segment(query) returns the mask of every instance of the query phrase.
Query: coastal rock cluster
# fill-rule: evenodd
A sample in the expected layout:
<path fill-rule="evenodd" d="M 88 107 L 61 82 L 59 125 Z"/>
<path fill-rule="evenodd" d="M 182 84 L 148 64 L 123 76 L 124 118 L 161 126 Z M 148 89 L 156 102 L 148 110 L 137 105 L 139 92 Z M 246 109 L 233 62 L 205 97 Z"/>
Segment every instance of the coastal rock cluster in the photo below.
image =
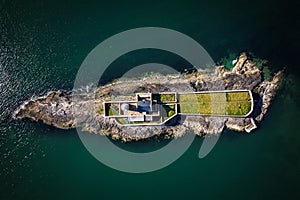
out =
<path fill-rule="evenodd" d="M 219 134 L 226 128 L 237 131 L 244 131 L 249 132 L 256 128 L 258 123 L 262 120 L 268 109 L 280 84 L 282 72 L 276 73 L 270 81 L 263 80 L 262 71 L 257 67 L 255 62 L 248 58 L 247 53 L 242 53 L 235 62 L 232 70 L 228 70 L 223 65 L 216 68 L 214 73 L 203 71 L 199 71 L 189 74 L 167 75 L 169 76 L 157 75 L 158 74 L 133 80 L 119 80 L 107 85 L 99 87 L 95 90 L 91 92 L 52 91 L 45 95 L 28 101 L 24 103 L 15 111 L 13 117 L 19 119 L 28 118 L 37 121 L 39 120 L 49 125 L 64 129 L 68 129 L 77 127 L 89 132 L 97 134 L 108 135 L 115 139 L 122 139 L 123 141 L 140 140 L 163 134 L 166 138 L 173 137 L 180 137 L 186 134 L 188 130 L 192 130 L 196 135 Z M 99 107 L 104 101 L 113 99 L 124 100 L 132 100 L 130 95 L 139 92 L 186 92 L 201 91 L 224 90 L 230 90 L 247 89 L 252 91 L 254 99 L 254 110 L 250 115 L 244 118 L 224 117 L 192 116 L 178 116 L 174 118 L 165 126 L 121 126 L 113 118 L 106 118 L 97 111 Z"/>

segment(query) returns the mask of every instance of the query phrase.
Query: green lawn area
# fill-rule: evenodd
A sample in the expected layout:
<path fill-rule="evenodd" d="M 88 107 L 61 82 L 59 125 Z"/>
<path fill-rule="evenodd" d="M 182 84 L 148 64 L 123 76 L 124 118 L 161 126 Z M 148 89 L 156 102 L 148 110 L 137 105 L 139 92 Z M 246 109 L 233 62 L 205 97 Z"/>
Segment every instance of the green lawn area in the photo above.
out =
<path fill-rule="evenodd" d="M 109 116 L 119 115 L 120 114 L 116 111 L 110 108 L 109 111 Z"/>
<path fill-rule="evenodd" d="M 176 114 L 175 105 L 163 105 L 162 109 L 163 108 L 162 112 L 163 118 L 164 121 Z"/>
<path fill-rule="evenodd" d="M 230 92 L 232 93 L 227 92 L 226 95 L 227 102 L 228 101 L 245 101 L 250 100 L 250 97 L 249 92 Z"/>
<path fill-rule="evenodd" d="M 251 102 L 241 101 L 243 102 L 228 102 L 226 106 L 226 110 L 228 115 L 246 115 L 251 109 Z"/>
<path fill-rule="evenodd" d="M 190 114 L 216 115 L 229 115 L 242 116 L 248 114 L 251 109 L 250 95 L 247 91 L 243 92 L 225 92 L 205 94 L 200 93 L 194 94 L 179 94 L 179 113 Z"/>
<path fill-rule="evenodd" d="M 152 100 L 158 100 L 156 101 L 160 103 L 167 102 L 174 102 L 175 100 L 175 94 L 173 93 L 167 93 L 165 94 L 153 94 L 152 98 L 154 99 Z"/>
<path fill-rule="evenodd" d="M 212 102 L 218 102 L 222 101 L 222 102 L 226 101 L 226 93 L 198 93 L 196 94 L 179 94 L 179 102 L 182 103 L 188 103 L 203 102 L 207 103 Z"/>

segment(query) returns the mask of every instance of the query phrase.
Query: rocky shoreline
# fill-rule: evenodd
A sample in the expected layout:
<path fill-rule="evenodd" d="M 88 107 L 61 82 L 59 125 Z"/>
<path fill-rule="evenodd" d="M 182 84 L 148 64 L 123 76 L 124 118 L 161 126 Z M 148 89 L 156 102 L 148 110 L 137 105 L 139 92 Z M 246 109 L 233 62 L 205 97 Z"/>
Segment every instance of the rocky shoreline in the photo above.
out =
<path fill-rule="evenodd" d="M 45 95 L 25 102 L 14 112 L 13 117 L 17 119 L 29 118 L 35 121 L 39 120 L 46 124 L 63 129 L 67 129 L 79 127 L 86 131 L 97 134 L 108 135 L 115 139 L 120 139 L 124 141 L 140 140 L 163 134 L 168 138 L 173 137 L 177 138 L 183 136 L 188 130 L 192 130 L 198 135 L 219 134 L 226 128 L 237 131 L 243 131 L 250 132 L 257 128 L 257 124 L 262 120 L 268 109 L 279 87 L 282 76 L 282 71 L 277 72 L 269 81 L 263 80 L 262 71 L 258 68 L 256 63 L 248 57 L 246 53 L 242 53 L 235 62 L 232 70 L 228 70 L 223 66 L 218 66 L 213 73 L 204 71 L 200 71 L 190 74 L 184 74 L 164 76 L 160 75 L 153 75 L 136 80 L 116 81 L 113 83 L 99 87 L 94 91 L 86 93 L 73 92 L 69 91 L 52 91 Z M 121 126 L 113 119 L 106 118 L 97 112 L 103 101 L 112 99 L 127 100 L 133 94 L 139 92 L 186 92 L 216 90 L 225 90 L 233 90 L 244 89 L 251 90 L 254 98 L 254 110 L 250 115 L 244 118 L 224 117 L 191 116 L 183 117 L 179 116 L 174 118 L 170 124 L 165 126 Z"/>

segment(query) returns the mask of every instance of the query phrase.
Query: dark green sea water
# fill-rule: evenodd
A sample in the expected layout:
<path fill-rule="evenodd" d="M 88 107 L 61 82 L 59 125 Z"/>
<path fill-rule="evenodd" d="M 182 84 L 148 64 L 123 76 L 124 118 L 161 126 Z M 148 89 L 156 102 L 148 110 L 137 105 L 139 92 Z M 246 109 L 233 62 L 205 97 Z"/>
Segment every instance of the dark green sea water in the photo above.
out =
<path fill-rule="evenodd" d="M 0 0 L 0 151 L 0 199 L 81 199 L 87 197 L 95 199 L 299 199 L 300 177 L 299 87 L 299 3 L 290 1 L 249 1 L 245 0 L 227 1 L 163 1 L 114 1 L 110 3 L 102 1 L 76 1 L 38 0 L 34 1 Z M 232 52 L 238 53 L 245 50 L 270 61 L 269 66 L 275 71 L 285 66 L 286 81 L 257 131 L 252 134 L 244 134 L 225 131 L 211 153 L 203 159 L 198 159 L 198 153 L 203 139 L 197 137 L 185 154 L 170 166 L 155 172 L 144 174 L 132 174 L 116 171 L 105 166 L 92 157 L 84 147 L 75 131 L 63 131 L 42 124 L 29 121 L 16 121 L 11 118 L 11 113 L 25 100 L 53 89 L 72 89 L 76 74 L 83 60 L 96 45 L 110 36 L 128 29 L 147 26 L 165 27 L 176 30 L 188 35 L 200 43 L 210 54 L 214 60 L 218 61 Z M 154 53 L 149 56 L 129 56 L 118 61 L 125 66 L 140 64 L 139 62 L 160 61 L 176 66 L 182 61 L 174 59 L 173 63 L 164 56 Z M 122 144 L 134 151 L 150 150 L 161 145 L 160 140 L 151 140 L 140 143 Z M 106 75 L 107 81 L 122 75 L 123 71 L 112 66 Z"/>

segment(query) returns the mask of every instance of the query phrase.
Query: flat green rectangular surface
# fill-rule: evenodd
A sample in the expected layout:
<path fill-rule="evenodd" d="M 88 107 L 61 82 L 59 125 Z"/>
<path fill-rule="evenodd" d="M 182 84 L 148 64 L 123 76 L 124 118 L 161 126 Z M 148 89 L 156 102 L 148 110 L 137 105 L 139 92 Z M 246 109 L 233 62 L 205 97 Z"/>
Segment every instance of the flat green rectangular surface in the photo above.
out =
<path fill-rule="evenodd" d="M 251 110 L 251 103 L 252 105 L 250 93 L 247 91 L 239 91 L 237 92 L 224 92 L 202 93 L 179 94 L 179 113 L 184 114 L 196 114 L 209 115 L 242 116 L 247 115 Z"/>

